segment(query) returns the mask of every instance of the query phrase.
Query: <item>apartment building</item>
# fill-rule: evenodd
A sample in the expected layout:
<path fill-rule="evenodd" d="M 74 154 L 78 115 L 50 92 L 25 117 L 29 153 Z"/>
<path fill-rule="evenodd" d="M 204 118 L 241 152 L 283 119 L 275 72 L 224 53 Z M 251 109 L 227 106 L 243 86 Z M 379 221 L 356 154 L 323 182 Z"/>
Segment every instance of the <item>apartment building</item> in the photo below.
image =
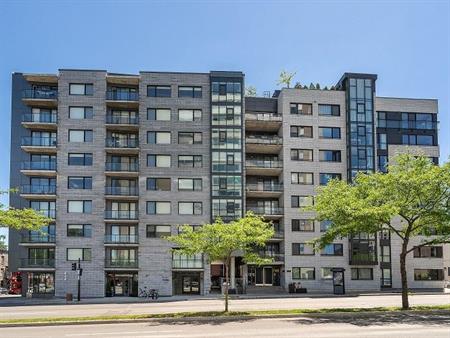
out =
<path fill-rule="evenodd" d="M 80 259 L 83 268 L 81 297 L 137 296 L 141 287 L 156 288 L 163 295 L 188 294 L 206 294 L 219 291 L 224 269 L 221 262 L 210 262 L 202 255 L 187 257 L 177 254 L 162 236 L 178 233 L 180 223 L 197 227 L 218 217 L 226 221 L 242 216 L 247 209 L 274 222 L 275 234 L 261 253 L 273 258 L 273 262 L 264 266 L 248 265 L 238 256 L 233 259 L 231 270 L 231 287 L 238 291 L 286 289 L 292 282 L 300 283 L 310 292 L 334 292 L 333 275 L 340 274 L 348 291 L 400 288 L 397 240 L 388 233 L 365 235 L 337 241 L 320 252 L 314 252 L 305 243 L 327 229 L 327 223 L 315 223 L 313 214 L 301 212 L 300 207 L 312 202 L 317 187 L 334 178 L 349 180 L 358 171 L 383 171 L 390 157 L 407 149 L 420 149 L 437 162 L 439 154 L 437 134 L 437 100 L 385 98 L 375 96 L 376 75 L 346 73 L 332 90 L 300 89 L 282 89 L 270 97 L 244 97 L 244 73 L 213 71 L 209 73 L 141 72 L 137 74 L 116 74 L 101 70 L 78 70 L 62 69 L 56 74 L 13 74 L 12 95 L 11 186 L 20 188 L 20 194 L 11 194 L 10 206 L 35 208 L 54 219 L 54 223 L 38 232 L 10 231 L 10 271 L 22 273 L 23 293 L 30 291 L 36 296 L 62 296 L 76 291 L 77 275 L 70 267 Z M 448 249 L 438 246 L 418 251 L 408 262 L 411 288 L 441 289 L 449 271 L 444 269 L 444 257 Z"/>

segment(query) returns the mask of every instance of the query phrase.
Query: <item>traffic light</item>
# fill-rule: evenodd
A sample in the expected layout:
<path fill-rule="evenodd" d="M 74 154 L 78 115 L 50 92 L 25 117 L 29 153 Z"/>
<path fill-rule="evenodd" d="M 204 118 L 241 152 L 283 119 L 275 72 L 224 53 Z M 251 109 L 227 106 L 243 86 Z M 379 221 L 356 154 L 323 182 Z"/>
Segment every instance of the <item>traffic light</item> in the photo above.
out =
<path fill-rule="evenodd" d="M 77 269 L 77 263 L 72 263 L 72 271 L 76 271 Z"/>

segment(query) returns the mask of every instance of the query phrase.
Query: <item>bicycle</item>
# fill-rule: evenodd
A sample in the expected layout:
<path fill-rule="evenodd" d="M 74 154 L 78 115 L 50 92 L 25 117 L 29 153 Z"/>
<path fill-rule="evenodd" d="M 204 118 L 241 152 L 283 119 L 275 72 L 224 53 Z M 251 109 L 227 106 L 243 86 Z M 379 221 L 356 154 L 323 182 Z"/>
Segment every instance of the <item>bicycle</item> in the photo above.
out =
<path fill-rule="evenodd" d="M 153 300 L 157 300 L 159 297 L 159 293 L 157 289 L 148 289 L 147 291 L 147 286 L 143 286 L 145 287 L 143 289 L 139 288 L 139 297 L 143 297 L 147 298 L 147 299 L 151 297 Z"/>

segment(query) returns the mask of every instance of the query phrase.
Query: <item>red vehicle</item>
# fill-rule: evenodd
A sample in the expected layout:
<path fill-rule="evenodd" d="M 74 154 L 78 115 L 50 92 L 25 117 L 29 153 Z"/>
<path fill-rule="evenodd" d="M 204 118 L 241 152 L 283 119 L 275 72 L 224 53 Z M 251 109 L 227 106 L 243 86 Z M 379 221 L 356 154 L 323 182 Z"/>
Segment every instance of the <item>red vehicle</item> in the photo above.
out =
<path fill-rule="evenodd" d="M 21 294 L 22 292 L 22 276 L 21 272 L 12 272 L 11 275 L 9 283 L 10 284 L 9 289 L 9 294 Z"/>

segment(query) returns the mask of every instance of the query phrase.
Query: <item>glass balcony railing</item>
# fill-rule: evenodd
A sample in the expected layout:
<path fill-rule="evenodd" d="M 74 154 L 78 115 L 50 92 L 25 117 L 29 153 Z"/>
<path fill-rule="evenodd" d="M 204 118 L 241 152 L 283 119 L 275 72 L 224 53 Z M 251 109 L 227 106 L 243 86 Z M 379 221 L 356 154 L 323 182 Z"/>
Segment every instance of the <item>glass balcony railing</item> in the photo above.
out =
<path fill-rule="evenodd" d="M 27 99 L 41 99 L 56 100 L 58 96 L 58 92 L 55 90 L 47 90 L 31 89 L 27 89 L 22 92 L 22 98 Z"/>
<path fill-rule="evenodd" d="M 109 124 L 122 124 L 135 125 L 139 124 L 139 120 L 138 116 L 121 116 L 107 115 L 106 118 L 106 123 Z"/>
<path fill-rule="evenodd" d="M 57 143 L 57 141 L 56 137 L 22 137 L 22 138 L 21 142 L 22 146 L 32 146 L 51 147 L 56 147 Z"/>
<path fill-rule="evenodd" d="M 125 139 L 111 138 L 107 138 L 106 141 L 106 147 L 113 148 L 137 148 L 138 146 L 138 139 Z"/>
<path fill-rule="evenodd" d="M 108 219 L 127 220 L 134 220 L 138 219 L 138 212 L 136 211 L 128 211 L 110 210 L 106 210 L 105 213 L 105 218 Z"/>
<path fill-rule="evenodd" d="M 112 195 L 131 196 L 138 196 L 138 187 L 120 187 L 108 186 L 106 187 L 105 188 L 105 194 L 108 195 Z"/>
<path fill-rule="evenodd" d="M 55 195 L 56 193 L 56 186 L 54 185 L 22 185 L 20 188 L 20 193 L 23 194 L 27 194 L 46 195 Z"/>
<path fill-rule="evenodd" d="M 407 129 L 432 130 L 436 130 L 438 126 L 438 122 L 434 121 L 427 121 L 405 120 L 390 120 L 386 119 L 386 120 L 378 119 L 378 128 Z"/>
<path fill-rule="evenodd" d="M 138 267 L 138 263 L 137 259 L 106 259 L 105 262 L 105 267 L 108 268 L 136 268 Z"/>
<path fill-rule="evenodd" d="M 122 235 L 112 234 L 108 234 L 106 235 L 105 236 L 105 243 L 110 244 L 134 244 L 138 243 L 138 235 Z"/>
<path fill-rule="evenodd" d="M 137 172 L 139 171 L 139 167 L 138 163 L 124 163 L 110 162 L 106 162 L 105 169 L 106 171 L 129 172 Z"/>
<path fill-rule="evenodd" d="M 22 170 L 56 170 L 56 162 L 50 161 L 38 161 L 40 162 L 32 161 L 25 161 L 27 162 L 22 162 L 21 167 Z"/>
<path fill-rule="evenodd" d="M 283 208 L 279 207 L 256 207 L 248 206 L 247 209 L 247 211 L 251 211 L 256 214 L 259 215 L 282 215 L 283 213 Z"/>
<path fill-rule="evenodd" d="M 284 166 L 283 165 L 282 161 L 274 160 L 246 160 L 245 165 L 246 163 L 246 167 L 265 168 L 281 168 Z"/>
<path fill-rule="evenodd" d="M 23 122 L 44 123 L 56 123 L 57 121 L 57 114 L 45 114 L 41 113 L 39 114 L 23 114 L 22 119 Z"/>
<path fill-rule="evenodd" d="M 283 190 L 283 184 L 273 183 L 275 184 L 247 184 L 246 186 L 246 190 L 249 191 L 268 192 L 282 192 Z"/>
<path fill-rule="evenodd" d="M 119 101 L 138 101 L 139 99 L 139 94 L 136 92 L 123 92 L 111 91 L 107 91 L 106 94 L 106 100 Z"/>
<path fill-rule="evenodd" d="M 51 218 L 55 218 L 56 216 L 56 210 L 54 209 L 41 209 L 39 210 L 35 209 L 36 212 L 40 213 L 46 217 Z"/>
<path fill-rule="evenodd" d="M 245 114 L 245 118 L 246 120 L 255 121 L 266 121 L 281 122 L 282 120 L 282 115 L 278 114 L 270 113 L 247 113 Z"/>
<path fill-rule="evenodd" d="M 246 143 L 251 144 L 256 144 L 275 145 L 282 145 L 282 138 L 281 138 L 277 136 L 270 137 L 254 136 L 247 136 L 246 139 Z"/>
<path fill-rule="evenodd" d="M 215 172 L 240 172 L 241 170 L 241 163 L 229 164 L 228 164 L 225 162 L 213 161 L 212 164 L 212 171 Z"/>
<path fill-rule="evenodd" d="M 54 235 L 44 233 L 40 234 L 33 234 L 27 233 L 29 234 L 23 234 L 21 237 L 21 242 L 24 243 L 55 243 L 56 239 L 56 236 Z"/>
<path fill-rule="evenodd" d="M 21 267 L 24 268 L 54 268 L 55 266 L 55 261 L 54 259 L 42 258 L 24 258 L 22 259 L 21 260 Z"/>
<path fill-rule="evenodd" d="M 177 269 L 202 269 L 203 267 L 203 259 L 200 255 L 200 257 L 186 257 L 180 256 L 182 257 L 173 257 L 172 262 L 172 268 Z"/>

